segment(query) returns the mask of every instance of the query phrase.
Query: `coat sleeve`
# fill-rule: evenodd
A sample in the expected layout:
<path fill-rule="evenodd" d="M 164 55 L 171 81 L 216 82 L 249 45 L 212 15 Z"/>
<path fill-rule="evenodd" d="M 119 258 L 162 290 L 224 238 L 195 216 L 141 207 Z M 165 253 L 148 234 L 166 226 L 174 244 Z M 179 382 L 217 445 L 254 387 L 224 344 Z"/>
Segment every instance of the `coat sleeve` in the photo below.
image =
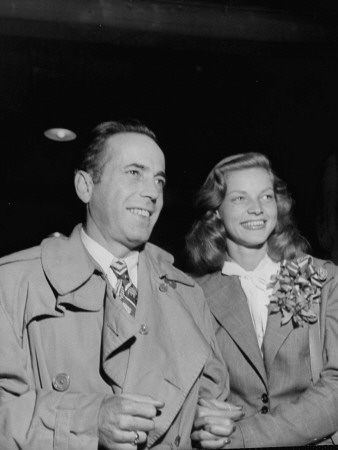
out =
<path fill-rule="evenodd" d="M 27 450 L 83 450 L 97 450 L 98 443 L 97 428 L 97 420 L 99 408 L 104 396 L 99 394 L 73 393 L 60 393 L 52 391 L 36 390 L 31 385 L 29 374 L 29 361 L 25 350 L 22 346 L 22 341 L 8 313 L 0 299 L 0 446 L 2 450 L 22 449 Z"/>
<path fill-rule="evenodd" d="M 292 401 L 279 402 L 277 406 L 272 408 L 266 415 L 258 412 L 254 415 L 237 423 L 238 427 L 231 440 L 231 444 L 227 446 L 232 448 L 245 447 L 288 446 L 314 444 L 333 434 L 338 428 L 338 353 L 337 349 L 338 339 L 338 283 L 337 270 L 335 267 L 332 280 L 325 285 L 322 292 L 321 319 L 321 330 L 323 338 L 323 366 L 320 378 L 317 382 L 302 392 L 295 393 Z"/>

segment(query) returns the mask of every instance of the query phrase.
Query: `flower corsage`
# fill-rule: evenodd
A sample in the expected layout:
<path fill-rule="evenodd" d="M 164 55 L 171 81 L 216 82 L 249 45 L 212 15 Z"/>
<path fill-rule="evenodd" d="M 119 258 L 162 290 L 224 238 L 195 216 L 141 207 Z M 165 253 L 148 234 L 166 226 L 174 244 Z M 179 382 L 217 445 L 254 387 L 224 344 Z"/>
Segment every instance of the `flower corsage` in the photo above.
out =
<path fill-rule="evenodd" d="M 305 322 L 314 323 L 319 319 L 312 309 L 313 304 L 320 303 L 321 290 L 328 275 L 326 270 L 322 267 L 315 267 L 313 264 L 313 259 L 310 254 L 292 261 L 286 260 L 282 261 L 280 271 L 275 275 L 273 275 L 269 287 L 273 289 L 270 299 L 269 310 L 270 314 L 281 312 L 282 316 L 281 325 L 286 325 L 291 319 L 295 327 L 303 326 Z"/>

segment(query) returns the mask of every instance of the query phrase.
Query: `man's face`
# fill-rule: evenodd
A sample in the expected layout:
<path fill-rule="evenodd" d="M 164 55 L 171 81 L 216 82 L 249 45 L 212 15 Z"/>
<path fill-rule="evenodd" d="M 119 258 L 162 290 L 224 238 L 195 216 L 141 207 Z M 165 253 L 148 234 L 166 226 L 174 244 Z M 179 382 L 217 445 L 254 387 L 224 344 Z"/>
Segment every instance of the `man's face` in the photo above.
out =
<path fill-rule="evenodd" d="M 163 190 L 165 182 L 165 162 L 163 153 L 157 144 L 146 135 L 128 132 L 116 134 L 107 140 L 104 158 L 105 163 L 100 182 L 93 185 L 88 207 L 86 230 L 90 236 L 110 251 L 117 257 L 126 257 L 131 251 L 147 241 L 158 218 L 163 205 Z"/>

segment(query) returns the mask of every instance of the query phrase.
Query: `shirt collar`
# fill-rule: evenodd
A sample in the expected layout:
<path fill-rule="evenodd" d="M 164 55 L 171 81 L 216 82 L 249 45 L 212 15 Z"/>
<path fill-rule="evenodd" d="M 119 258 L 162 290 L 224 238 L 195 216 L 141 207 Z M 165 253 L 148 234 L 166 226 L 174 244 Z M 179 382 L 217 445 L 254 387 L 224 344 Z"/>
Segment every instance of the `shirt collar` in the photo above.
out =
<path fill-rule="evenodd" d="M 264 284 L 270 280 L 272 274 L 277 273 L 280 267 L 280 264 L 275 262 L 266 254 L 255 269 L 249 271 L 242 268 L 239 264 L 232 260 L 227 256 L 228 259 L 224 261 L 222 269 L 222 275 L 235 275 L 258 280 L 264 280 Z"/>
<path fill-rule="evenodd" d="M 108 275 L 111 264 L 119 258 L 117 258 L 105 248 L 93 239 L 81 228 L 81 238 L 84 245 L 89 253 L 102 269 L 105 274 Z M 132 251 L 130 255 L 123 259 L 127 265 L 129 273 L 134 271 L 138 263 L 139 255 L 139 251 Z"/>
<path fill-rule="evenodd" d="M 236 262 L 227 254 L 226 253 L 226 258 L 223 264 L 222 271 L 223 274 L 230 262 L 232 266 L 235 266 L 239 268 L 239 270 L 243 271 L 243 273 L 253 274 L 259 272 L 268 268 L 277 267 L 279 267 L 279 263 L 275 263 L 269 256 L 267 252 L 262 259 L 256 267 L 252 270 L 247 270 L 245 269 Z"/>

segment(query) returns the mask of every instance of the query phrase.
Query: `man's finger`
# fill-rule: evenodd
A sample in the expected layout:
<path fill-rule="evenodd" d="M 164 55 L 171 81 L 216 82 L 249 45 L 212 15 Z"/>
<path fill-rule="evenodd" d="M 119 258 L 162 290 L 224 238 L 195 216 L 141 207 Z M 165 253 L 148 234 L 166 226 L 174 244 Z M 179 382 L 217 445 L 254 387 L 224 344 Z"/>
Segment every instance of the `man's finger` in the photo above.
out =
<path fill-rule="evenodd" d="M 120 430 L 127 431 L 133 431 L 131 432 L 140 431 L 148 432 L 154 429 L 154 422 L 152 419 L 129 415 L 124 415 L 119 418 L 119 422 L 118 425 L 113 425 Z"/>
<path fill-rule="evenodd" d="M 121 395 L 121 397 L 123 397 L 127 398 L 136 402 L 153 405 L 154 407 L 158 409 L 162 409 L 165 405 L 165 403 L 161 400 L 156 399 L 151 396 L 145 395 L 132 394 L 130 393 L 126 393 Z"/>
<path fill-rule="evenodd" d="M 117 413 L 124 415 L 134 416 L 141 417 L 149 419 L 153 419 L 158 413 L 161 407 L 163 407 L 163 403 L 153 399 L 145 398 L 136 398 L 133 396 L 128 395 L 124 396 L 120 396 L 116 403 L 113 399 L 112 402 L 112 410 Z"/>

